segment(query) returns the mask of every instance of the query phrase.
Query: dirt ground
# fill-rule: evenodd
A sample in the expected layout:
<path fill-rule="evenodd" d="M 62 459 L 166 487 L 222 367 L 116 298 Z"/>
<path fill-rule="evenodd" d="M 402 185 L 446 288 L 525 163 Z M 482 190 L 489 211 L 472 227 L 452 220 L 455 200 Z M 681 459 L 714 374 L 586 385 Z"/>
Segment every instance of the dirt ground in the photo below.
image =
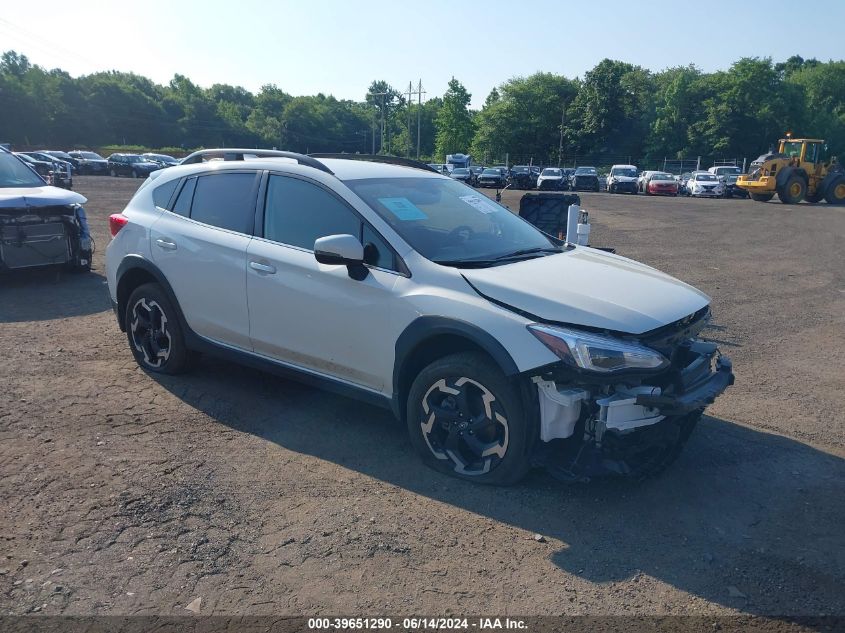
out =
<path fill-rule="evenodd" d="M 845 208 L 583 193 L 583 205 L 593 214 L 593 243 L 649 263 L 697 286 L 713 297 L 714 327 L 708 332 L 734 360 L 737 383 L 710 408 L 679 461 L 657 480 L 564 485 L 537 471 L 513 489 L 486 488 L 437 475 L 418 462 L 402 428 L 386 411 L 209 358 L 187 377 L 153 377 L 138 370 L 111 311 L 102 269 L 108 214 L 122 210 L 139 181 L 80 176 L 76 189 L 90 199 L 87 208 L 97 244 L 94 272 L 85 276 L 39 271 L 0 279 L 0 614 L 189 614 L 184 607 L 199 597 L 203 614 L 700 614 L 845 615 L 845 250 Z M 520 193 L 506 192 L 505 203 L 516 209 Z"/>

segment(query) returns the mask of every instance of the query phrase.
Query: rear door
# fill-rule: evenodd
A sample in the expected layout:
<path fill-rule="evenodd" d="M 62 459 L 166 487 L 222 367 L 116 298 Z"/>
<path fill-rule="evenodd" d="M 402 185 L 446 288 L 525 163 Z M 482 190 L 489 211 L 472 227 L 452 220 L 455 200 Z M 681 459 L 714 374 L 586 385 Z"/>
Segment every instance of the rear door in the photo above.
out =
<path fill-rule="evenodd" d="M 213 341 L 246 350 L 251 349 L 246 293 L 246 253 L 254 225 L 256 199 L 260 173 L 244 171 L 226 171 L 186 178 L 170 206 L 151 227 L 151 249 L 154 261 L 170 283 L 190 328 L 197 334 Z"/>
<path fill-rule="evenodd" d="M 267 181 L 263 218 L 248 249 L 247 286 L 252 342 L 255 352 L 293 365 L 376 390 L 383 389 L 394 358 L 393 340 L 388 336 L 393 289 L 400 276 L 398 258 L 379 234 L 336 194 L 307 179 L 285 175 L 270 174 Z M 352 279 L 346 266 L 320 265 L 313 255 L 315 239 L 335 234 L 352 234 L 361 239 L 365 247 L 368 274 L 361 280 Z"/>

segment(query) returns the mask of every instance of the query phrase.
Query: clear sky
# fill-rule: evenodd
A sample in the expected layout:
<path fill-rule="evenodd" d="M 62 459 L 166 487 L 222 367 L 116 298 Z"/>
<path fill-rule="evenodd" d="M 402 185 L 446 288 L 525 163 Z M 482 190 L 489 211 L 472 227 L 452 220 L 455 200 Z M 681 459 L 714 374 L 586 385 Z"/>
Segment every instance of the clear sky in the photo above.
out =
<path fill-rule="evenodd" d="M 687 2 L 616 1 L 418 0 L 414 2 L 371 0 L 199 0 L 85 1 L 45 3 L 4 1 L 0 10 L 0 50 L 15 49 L 46 68 L 60 67 L 75 76 L 101 70 L 131 71 L 165 84 L 177 72 L 206 87 L 214 83 L 238 84 L 254 92 L 269 82 L 294 95 L 323 93 L 361 101 L 372 79 L 384 79 L 400 90 L 421 78 L 428 97 L 443 94 L 452 75 L 461 80 L 473 95 L 473 107 L 480 107 L 491 88 L 510 78 L 542 70 L 574 77 L 582 75 L 605 57 L 627 61 L 654 70 L 693 63 L 706 72 L 725 68 L 742 56 L 769 56 L 780 62 L 793 54 L 825 60 L 845 58 L 845 0 L 822 0 L 811 3 L 777 0 L 762 2 L 710 0 Z"/>

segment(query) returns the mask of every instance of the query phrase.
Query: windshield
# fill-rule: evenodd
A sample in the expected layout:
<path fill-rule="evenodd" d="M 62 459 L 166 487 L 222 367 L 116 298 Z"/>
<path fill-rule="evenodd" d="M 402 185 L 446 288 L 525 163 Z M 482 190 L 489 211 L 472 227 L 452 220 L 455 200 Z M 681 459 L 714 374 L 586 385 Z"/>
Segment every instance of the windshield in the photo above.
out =
<path fill-rule="evenodd" d="M 529 167 L 527 166 L 514 166 L 511 171 L 513 173 L 528 173 L 529 171 Z"/>
<path fill-rule="evenodd" d="M 498 169 L 484 169 L 484 170 L 481 175 L 497 176 L 501 176 L 501 171 Z"/>
<path fill-rule="evenodd" d="M 651 180 L 664 181 L 675 181 L 674 177 L 670 174 L 666 173 L 656 173 L 651 176 Z"/>
<path fill-rule="evenodd" d="M 635 168 L 623 167 L 616 167 L 611 170 L 611 176 L 633 177 L 637 177 L 637 172 Z"/>
<path fill-rule="evenodd" d="M 726 182 L 730 184 L 736 183 L 738 180 L 738 175 L 732 174 L 734 175 L 728 175 L 726 178 Z"/>
<path fill-rule="evenodd" d="M 469 169 L 463 168 L 456 168 L 452 170 L 452 175 L 467 175 L 470 173 Z"/>
<path fill-rule="evenodd" d="M 561 176 L 561 170 L 556 168 L 548 168 L 543 170 L 541 175 L 544 176 L 550 176 L 557 177 Z"/>
<path fill-rule="evenodd" d="M 13 155 L 4 152 L 0 154 L 0 188 L 27 187 L 40 187 L 45 185 L 44 181 L 30 168 Z"/>
<path fill-rule="evenodd" d="M 103 157 L 96 153 L 92 152 L 79 152 L 77 155 L 85 159 L 94 160 L 106 160 Z"/>
<path fill-rule="evenodd" d="M 593 167 L 580 167 L 575 170 L 575 175 L 597 175 L 597 170 Z"/>
<path fill-rule="evenodd" d="M 716 176 L 712 174 L 699 174 L 695 175 L 695 180 L 698 181 L 716 181 L 718 180 Z"/>
<path fill-rule="evenodd" d="M 439 263 L 461 263 L 491 260 L 526 250 L 560 250 L 543 233 L 508 210 L 461 182 L 434 178 L 389 178 L 344 181 L 347 185 L 396 230 L 399 235 L 424 257 Z"/>
<path fill-rule="evenodd" d="M 146 162 L 146 160 L 148 160 L 141 156 L 137 155 L 129 155 L 125 158 L 127 158 L 127 162 L 132 163 L 137 163 Z"/>

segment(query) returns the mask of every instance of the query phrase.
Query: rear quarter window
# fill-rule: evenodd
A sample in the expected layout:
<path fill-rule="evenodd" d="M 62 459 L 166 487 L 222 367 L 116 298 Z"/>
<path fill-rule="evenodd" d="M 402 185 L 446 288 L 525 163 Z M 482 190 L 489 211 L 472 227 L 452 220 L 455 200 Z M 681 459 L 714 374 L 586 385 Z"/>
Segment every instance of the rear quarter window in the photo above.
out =
<path fill-rule="evenodd" d="M 179 182 L 178 178 L 159 186 L 154 189 L 152 195 L 155 206 L 162 209 L 171 210 L 170 202 L 173 195 Z"/>

